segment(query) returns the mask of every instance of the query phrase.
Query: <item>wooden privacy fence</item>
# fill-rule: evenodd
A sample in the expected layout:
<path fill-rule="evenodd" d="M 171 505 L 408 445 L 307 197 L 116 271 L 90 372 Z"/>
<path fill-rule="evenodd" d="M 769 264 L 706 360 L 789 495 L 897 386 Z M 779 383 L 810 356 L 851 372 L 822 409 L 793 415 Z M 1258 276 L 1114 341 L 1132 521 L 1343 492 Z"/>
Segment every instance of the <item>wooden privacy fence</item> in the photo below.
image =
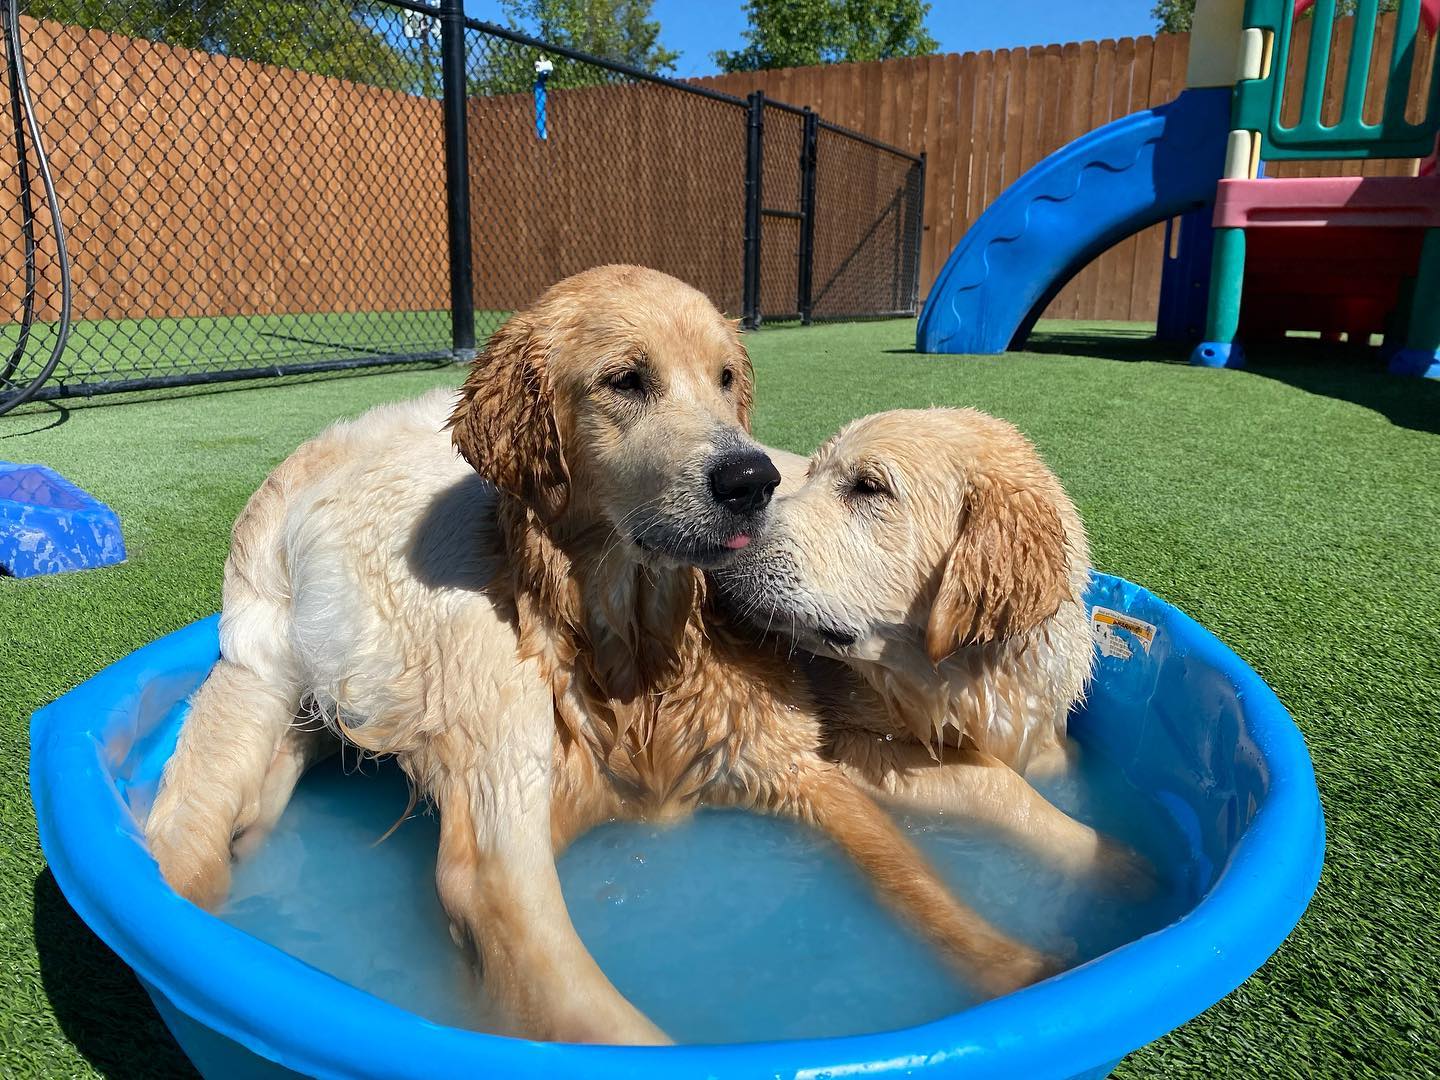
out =
<path fill-rule="evenodd" d="M 0 399 L 0 413 L 32 399 L 323 370 L 467 358 L 506 315 L 567 275 L 610 261 L 648 265 L 687 280 L 745 322 L 914 314 L 917 300 L 921 164 L 918 156 L 832 126 L 817 114 L 755 95 L 750 101 L 592 56 L 469 18 L 460 0 L 440 0 L 432 15 L 395 0 L 333 6 L 271 5 L 258 39 L 233 27 L 206 38 L 185 15 L 140 28 L 162 42 L 115 33 L 136 23 L 122 0 L 104 0 L 77 15 L 109 29 L 83 28 L 25 17 L 6 25 L 0 56 Z M 51 208 L 59 204 L 70 257 L 63 260 Z M 193 46 L 215 40 L 222 56 Z"/>
<path fill-rule="evenodd" d="M 67 225 L 87 242 L 73 244 L 76 320 L 256 315 L 302 311 L 446 311 L 446 220 L 441 103 L 430 98 L 132 38 L 23 18 L 31 79 Z M 726 106 L 640 83 L 555 91 L 548 143 L 536 139 L 530 94 L 471 97 L 468 104 L 477 308 L 499 310 L 522 304 L 555 278 L 594 262 L 627 259 L 661 266 L 692 281 L 733 312 L 739 308 L 737 268 L 742 258 L 740 169 L 745 155 L 743 122 Z M 781 101 L 810 106 L 830 121 L 927 157 L 920 278 L 921 296 L 966 228 L 1020 173 L 1063 144 L 1118 116 L 1169 101 L 1184 88 L 1188 36 L 1146 37 L 719 76 L 697 82 L 740 97 L 757 88 Z M 1163 235 L 1159 226 L 1120 242 L 1074 280 L 1049 307 L 1052 317 L 1147 320 L 1155 316 Z M 12 282 L 24 275 L 24 245 L 14 183 L 0 186 L 0 269 Z M 0 170 L 15 167 L 10 117 L 0 111 Z M 1348 162 L 1330 171 L 1405 171 L 1411 164 Z M 19 300 L 11 291 L 0 306 L 0 322 L 18 319 Z M 1325 166 L 1299 162 L 1274 170 L 1289 175 L 1322 172 Z M 39 297 L 37 319 L 54 319 L 53 289 Z M 779 266 L 764 287 L 783 291 L 788 270 Z M 39 265 L 45 273 L 50 229 L 40 229 Z M 1386 19 L 1376 53 L 1387 57 L 1392 34 Z M 1340 21 L 1335 52 L 1348 44 L 1349 20 Z M 1343 65 L 1335 65 L 1330 83 L 1343 86 Z M 771 245 L 766 262 L 790 257 Z"/>
<path fill-rule="evenodd" d="M 743 108 L 642 83 L 561 89 L 549 93 L 547 139 L 537 139 L 532 95 L 471 96 L 467 105 L 476 303 L 478 311 L 505 311 L 524 306 L 554 281 L 597 264 L 625 262 L 656 266 L 694 285 L 725 310 L 740 314 L 746 134 Z"/>
<path fill-rule="evenodd" d="M 442 105 L 438 100 L 159 43 L 25 18 L 26 59 L 70 243 L 76 320 L 259 316 L 297 312 L 444 311 L 450 304 Z M 660 266 L 694 284 L 728 309 L 739 312 L 745 134 L 743 109 L 642 83 L 557 90 L 550 93 L 548 139 L 537 139 L 532 94 L 474 95 L 467 100 L 476 304 L 481 311 L 514 310 L 561 277 L 601 262 L 630 261 Z M 0 185 L 0 271 L 12 282 L 24 276 L 24 244 L 15 183 Z M 14 169 L 15 150 L 8 113 L 0 112 L 0 165 Z M 1 293 L 0 321 L 18 318 L 21 293 Z M 55 318 L 55 291 L 42 291 L 37 317 Z M 40 260 L 53 263 L 53 236 L 42 220 Z"/>
<path fill-rule="evenodd" d="M 1185 88 L 1189 35 L 1180 34 L 733 74 L 702 80 L 704 84 L 734 95 L 755 90 L 819 110 L 836 122 L 927 157 L 921 273 L 922 296 L 967 228 L 1013 180 L 1048 154 L 1110 120 L 1170 101 Z M 1046 314 L 1058 318 L 1154 320 L 1157 309 L 1164 226 L 1158 225 L 1117 244 L 1076 277 L 1053 301 Z M 1408 174 L 1414 162 L 1354 162 L 1286 163 L 1271 169 L 1273 175 Z M 1345 67 L 1354 20 L 1337 20 L 1327 92 L 1327 116 L 1337 114 Z M 1376 101 L 1393 40 L 1393 16 L 1385 16 L 1379 28 L 1368 100 Z M 1310 28 L 1308 21 L 1299 28 L 1291 63 L 1304 63 Z M 1429 66 L 1421 64 L 1412 85 L 1412 101 L 1418 109 Z M 1433 42 L 1425 48 L 1433 63 Z"/>
<path fill-rule="evenodd" d="M 329 311 L 433 310 L 448 306 L 447 278 L 432 271 L 447 258 L 440 102 L 355 83 L 142 40 L 22 17 L 31 86 L 68 235 L 76 320 L 258 315 L 307 310 L 322 295 Z M 24 249 L 16 183 L 0 185 L 0 269 L 11 282 L 23 277 Z M 11 116 L 0 109 L 0 173 L 9 176 L 16 166 Z M 41 204 L 40 265 L 53 265 L 53 237 Z M 55 290 L 45 289 L 38 296 L 40 320 L 55 319 Z M 16 320 L 22 294 L 6 290 L 0 320 Z"/>
<path fill-rule="evenodd" d="M 447 312 L 451 303 L 443 103 L 438 98 L 22 16 L 27 66 L 68 232 L 78 321 L 238 317 L 334 312 Z M 470 28 L 470 82 L 465 95 L 474 305 L 484 318 L 525 305 L 556 280 L 599 263 L 631 262 L 654 266 L 689 281 L 733 314 L 742 311 L 749 110 L 744 100 L 593 68 L 589 84 L 549 87 L 541 136 L 534 91 L 485 92 L 497 69 L 529 71 L 537 49 Z M 816 190 L 814 245 L 817 317 L 889 313 L 914 305 L 915 255 L 898 268 L 890 250 L 916 244 L 894 233 L 913 219 L 919 171 L 909 157 L 822 125 L 821 137 L 834 147 Z M 0 275 L 14 283 L 26 277 L 26 242 L 12 116 L 0 109 L 0 200 Z M 767 217 L 761 274 L 766 310 L 795 318 L 798 236 L 791 219 Z M 799 150 L 781 132 L 801 129 L 801 111 L 772 107 L 764 168 L 768 198 L 799 219 Z M 54 243 L 43 201 L 37 205 L 40 276 L 53 278 Z M 26 290 L 0 290 L 0 322 L 20 319 Z M 56 289 L 40 291 L 33 316 L 43 321 L 56 318 Z"/>

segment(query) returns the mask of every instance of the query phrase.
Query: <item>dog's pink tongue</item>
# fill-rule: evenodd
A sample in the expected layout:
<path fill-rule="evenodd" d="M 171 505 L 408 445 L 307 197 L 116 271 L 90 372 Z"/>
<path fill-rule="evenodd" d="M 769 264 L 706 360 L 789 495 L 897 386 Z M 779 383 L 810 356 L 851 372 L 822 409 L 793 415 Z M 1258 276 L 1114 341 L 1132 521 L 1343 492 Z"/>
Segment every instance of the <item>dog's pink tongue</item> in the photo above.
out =
<path fill-rule="evenodd" d="M 731 550 L 738 550 L 747 546 L 751 539 L 747 534 L 739 533 L 724 542 L 724 547 Z"/>

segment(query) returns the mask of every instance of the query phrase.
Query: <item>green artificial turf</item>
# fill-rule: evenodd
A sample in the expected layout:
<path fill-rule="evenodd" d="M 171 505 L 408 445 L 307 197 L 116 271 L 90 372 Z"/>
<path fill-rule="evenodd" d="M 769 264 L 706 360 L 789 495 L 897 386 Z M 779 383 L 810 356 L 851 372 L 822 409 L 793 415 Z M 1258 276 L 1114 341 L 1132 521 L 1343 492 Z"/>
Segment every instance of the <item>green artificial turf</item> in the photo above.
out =
<path fill-rule="evenodd" d="M 1325 355 L 1264 359 L 1246 373 L 1192 369 L 1135 330 L 1095 336 L 1084 327 L 1051 326 L 1026 353 L 986 358 L 925 357 L 912 354 L 913 322 L 890 322 L 766 330 L 749 338 L 759 378 L 756 432 L 764 441 L 806 453 L 849 417 L 887 407 L 972 404 L 1012 419 L 1036 439 L 1086 515 L 1098 567 L 1144 583 L 1212 628 L 1276 689 L 1304 731 L 1314 758 L 1329 828 L 1326 869 L 1310 913 L 1275 957 L 1233 995 L 1181 1030 L 1132 1055 L 1123 1076 L 1290 1077 L 1430 1074 L 1436 1069 L 1440 816 L 1440 384 L 1405 381 Z M 72 915 L 46 871 L 36 840 L 25 775 L 28 713 L 138 645 L 216 609 L 230 522 L 269 468 L 329 421 L 460 377 L 447 369 L 178 392 L 70 407 L 40 406 L 0 420 L 0 458 L 52 464 L 119 510 L 131 557 L 119 568 L 0 585 L 0 737 L 8 767 L 0 772 L 0 1073 L 18 1075 L 160 1076 L 184 1065 L 133 979 Z"/>
<path fill-rule="evenodd" d="M 449 310 L 411 311 L 349 312 L 76 321 L 71 327 L 62 361 L 46 384 L 48 389 L 63 387 L 73 393 L 81 388 L 135 379 L 292 366 L 340 360 L 412 359 L 419 356 L 448 355 L 451 346 Z M 16 380 L 22 384 L 37 373 L 53 347 L 56 323 L 35 323 Z M 505 312 L 480 309 L 475 314 L 477 332 L 484 337 L 503 321 Z M 19 323 L 0 325 L 0 355 L 7 355 L 19 338 Z"/>

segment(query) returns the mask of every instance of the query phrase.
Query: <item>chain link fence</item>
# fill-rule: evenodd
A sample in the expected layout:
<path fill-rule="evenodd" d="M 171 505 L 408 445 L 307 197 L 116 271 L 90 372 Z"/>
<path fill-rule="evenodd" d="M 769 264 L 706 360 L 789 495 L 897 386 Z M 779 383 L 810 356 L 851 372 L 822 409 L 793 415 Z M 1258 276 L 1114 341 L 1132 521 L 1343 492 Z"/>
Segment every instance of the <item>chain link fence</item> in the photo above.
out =
<path fill-rule="evenodd" d="M 458 0 L 433 7 L 402 0 L 23 0 L 7 13 L 0 1 L 5 30 L 0 147 L 0 412 L 23 400 L 364 366 L 447 362 L 468 355 L 508 314 L 569 273 L 605 262 L 645 263 L 689 281 L 746 323 L 915 313 L 923 162 L 782 103 L 740 99 L 564 49 L 464 17 Z M 63 259 L 51 203 L 58 205 L 68 259 Z"/>
<path fill-rule="evenodd" d="M 834 320 L 915 315 L 917 310 L 924 173 L 923 162 L 861 135 L 821 121 L 817 125 L 817 158 L 825 167 L 816 171 L 816 235 L 813 259 L 813 318 Z"/>

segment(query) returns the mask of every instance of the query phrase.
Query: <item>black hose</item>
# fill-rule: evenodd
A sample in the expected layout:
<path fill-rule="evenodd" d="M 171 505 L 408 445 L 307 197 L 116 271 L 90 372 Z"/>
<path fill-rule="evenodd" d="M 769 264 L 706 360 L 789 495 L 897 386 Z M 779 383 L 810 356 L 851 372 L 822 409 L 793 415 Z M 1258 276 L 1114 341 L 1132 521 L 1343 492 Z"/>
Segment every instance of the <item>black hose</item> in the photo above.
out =
<path fill-rule="evenodd" d="M 17 72 L 14 63 L 13 38 L 6 32 L 7 72 L 19 186 L 22 230 L 24 237 L 25 288 L 21 329 L 14 348 L 0 374 L 0 383 L 9 383 L 24 354 L 33 323 L 36 288 L 36 245 L 34 233 L 34 221 L 24 123 Z"/>
<path fill-rule="evenodd" d="M 18 347 L 7 365 L 6 380 L 12 375 L 29 336 L 33 317 L 35 248 L 30 198 L 30 181 L 18 112 L 22 106 L 36 162 L 44 189 L 56 244 L 56 254 L 61 282 L 60 314 L 51 354 L 44 366 L 26 387 L 11 397 L 0 399 L 0 415 L 32 398 L 54 372 L 63 354 L 70 331 L 72 292 L 69 258 L 59 204 L 29 90 L 24 62 L 17 0 L 7 0 L 5 34 L 13 108 L 17 115 L 16 131 L 23 220 L 26 228 L 27 282 L 26 304 Z"/>

